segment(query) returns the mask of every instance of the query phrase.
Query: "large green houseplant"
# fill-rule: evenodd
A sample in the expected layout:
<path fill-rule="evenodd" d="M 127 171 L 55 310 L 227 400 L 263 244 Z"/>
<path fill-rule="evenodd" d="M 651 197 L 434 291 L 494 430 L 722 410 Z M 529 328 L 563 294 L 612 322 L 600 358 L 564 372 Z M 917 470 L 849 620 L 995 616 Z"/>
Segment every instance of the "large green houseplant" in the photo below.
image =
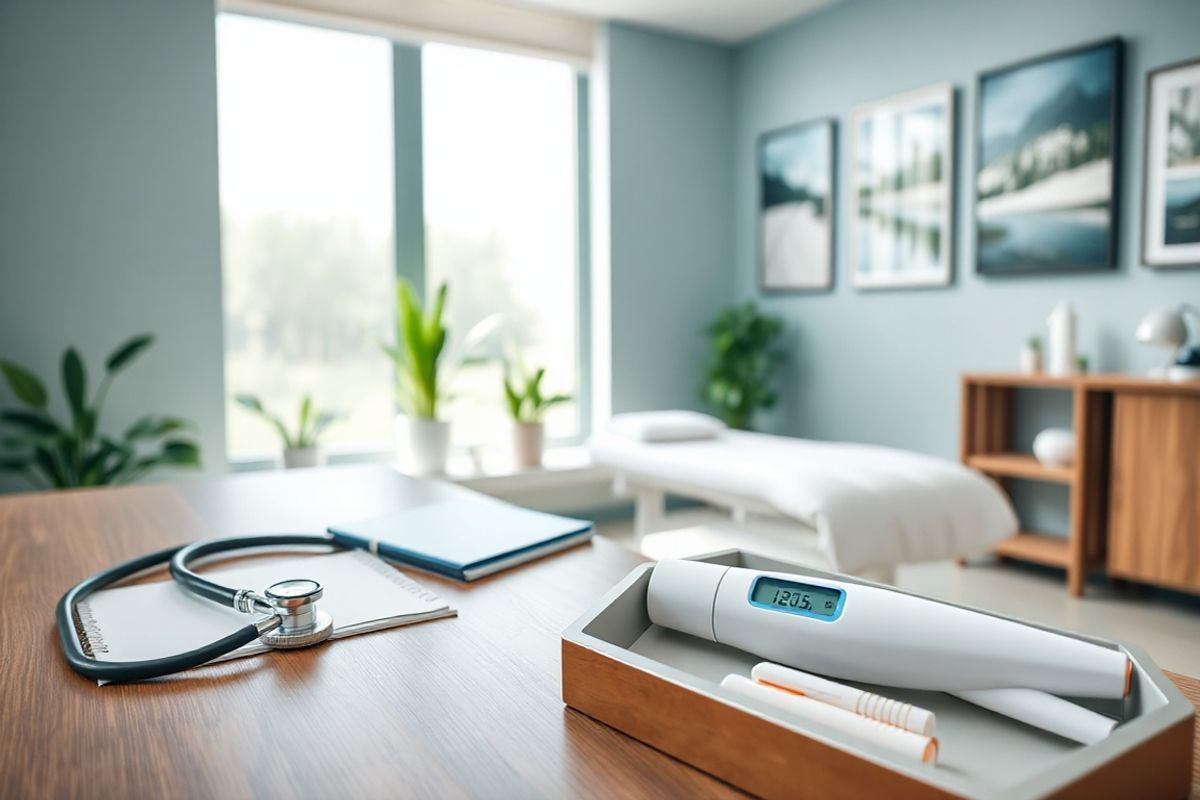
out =
<path fill-rule="evenodd" d="M 185 420 L 166 416 L 142 416 L 118 436 L 104 431 L 99 418 L 112 380 L 155 341 L 152 335 L 145 334 L 133 337 L 116 349 L 105 361 L 103 377 L 89 398 L 87 370 L 76 348 L 68 348 L 61 358 L 62 383 L 70 421 L 63 422 L 49 412 L 47 387 L 33 372 L 10 361 L 0 359 L 0 372 L 19 407 L 0 411 L 0 471 L 19 474 L 34 488 L 65 488 L 130 483 L 162 467 L 199 467 L 200 451 L 198 444 L 184 432 L 191 426 Z"/>
<path fill-rule="evenodd" d="M 711 343 L 701 396 L 731 428 L 750 429 L 756 411 L 772 408 L 778 399 L 772 385 L 773 372 L 783 357 L 777 345 L 783 326 L 779 318 L 761 313 L 752 301 L 725 308 L 705 330 Z"/>

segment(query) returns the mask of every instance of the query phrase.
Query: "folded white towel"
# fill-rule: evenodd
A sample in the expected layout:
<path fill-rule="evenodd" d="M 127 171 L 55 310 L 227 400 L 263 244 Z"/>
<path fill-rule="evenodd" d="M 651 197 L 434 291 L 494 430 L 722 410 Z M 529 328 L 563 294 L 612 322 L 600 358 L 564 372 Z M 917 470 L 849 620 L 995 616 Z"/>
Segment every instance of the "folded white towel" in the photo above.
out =
<path fill-rule="evenodd" d="M 608 429 L 611 433 L 644 442 L 674 442 L 711 439 L 720 434 L 726 427 L 722 421 L 710 415 L 684 410 L 657 411 L 616 414 L 609 422 Z"/>

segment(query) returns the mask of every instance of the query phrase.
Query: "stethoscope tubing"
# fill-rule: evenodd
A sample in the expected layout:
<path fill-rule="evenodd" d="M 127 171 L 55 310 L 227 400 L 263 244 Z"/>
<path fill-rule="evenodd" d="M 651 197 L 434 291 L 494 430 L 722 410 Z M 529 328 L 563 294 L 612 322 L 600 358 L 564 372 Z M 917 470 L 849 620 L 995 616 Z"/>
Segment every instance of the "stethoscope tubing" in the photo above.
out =
<path fill-rule="evenodd" d="M 105 661 L 86 655 L 75 624 L 74 613 L 77 604 L 95 592 L 149 569 L 168 563 L 172 577 L 194 593 L 220 604 L 234 607 L 238 591 L 206 579 L 190 569 L 188 564 L 198 558 L 234 550 L 285 545 L 332 545 L 334 540 L 328 534 L 274 534 L 206 540 L 183 546 L 171 547 L 131 559 L 84 579 L 64 593 L 56 606 L 55 617 L 62 649 L 70 667 L 79 674 L 96 681 L 119 682 L 145 680 L 200 666 L 248 644 L 280 624 L 279 616 L 269 616 L 242 627 L 227 636 L 198 648 L 162 658 L 136 661 Z"/>

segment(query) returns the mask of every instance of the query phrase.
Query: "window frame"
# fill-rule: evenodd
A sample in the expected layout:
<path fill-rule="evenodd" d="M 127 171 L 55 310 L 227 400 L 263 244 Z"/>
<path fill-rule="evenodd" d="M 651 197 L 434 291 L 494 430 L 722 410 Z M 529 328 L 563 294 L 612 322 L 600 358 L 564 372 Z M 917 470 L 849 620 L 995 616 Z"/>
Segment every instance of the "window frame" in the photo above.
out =
<path fill-rule="evenodd" d="M 407 278 L 423 296 L 426 290 L 426 257 L 424 209 L 422 45 L 392 40 L 393 130 L 394 264 L 396 278 Z M 575 397 L 579 426 L 576 435 L 546 439 L 546 446 L 552 448 L 579 446 L 592 432 L 591 253 L 590 202 L 589 78 L 587 72 L 568 62 L 574 76 L 574 114 L 576 220 L 575 231 L 577 387 Z M 331 447 L 326 451 L 329 464 L 390 462 L 394 449 L 393 443 L 371 447 Z M 273 468 L 277 461 L 263 452 L 230 453 L 226 442 L 226 457 L 232 471 L 239 472 Z M 451 452 L 456 455 L 496 446 L 489 444 L 473 446 L 455 445 Z M 219 14 L 238 14 L 233 11 L 223 11 Z"/>

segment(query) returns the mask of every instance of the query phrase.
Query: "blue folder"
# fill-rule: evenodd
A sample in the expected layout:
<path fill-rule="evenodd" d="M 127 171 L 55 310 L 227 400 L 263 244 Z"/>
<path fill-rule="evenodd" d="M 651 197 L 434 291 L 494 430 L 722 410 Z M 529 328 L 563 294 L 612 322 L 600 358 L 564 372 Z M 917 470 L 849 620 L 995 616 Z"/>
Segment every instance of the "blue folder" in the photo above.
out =
<path fill-rule="evenodd" d="M 372 550 L 381 557 L 465 581 L 473 580 L 588 540 L 592 534 L 592 522 L 529 510 L 497 501 L 464 500 L 416 507 L 387 515 L 331 527 L 327 530 L 338 542 L 347 546 Z"/>

